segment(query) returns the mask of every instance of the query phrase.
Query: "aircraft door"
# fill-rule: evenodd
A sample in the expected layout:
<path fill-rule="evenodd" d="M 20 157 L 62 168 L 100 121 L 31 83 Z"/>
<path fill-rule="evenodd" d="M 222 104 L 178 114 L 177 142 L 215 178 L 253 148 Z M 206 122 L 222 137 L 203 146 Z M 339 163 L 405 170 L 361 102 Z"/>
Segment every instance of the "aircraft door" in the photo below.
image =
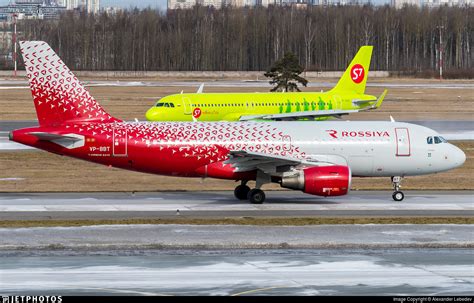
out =
<path fill-rule="evenodd" d="M 113 131 L 113 149 L 112 147 L 114 157 L 126 157 L 128 154 L 128 133 L 126 128 L 115 128 L 114 126 Z"/>
<path fill-rule="evenodd" d="M 188 115 L 192 114 L 193 110 L 192 106 L 191 101 L 188 97 L 182 97 L 184 112 L 184 114 Z"/>
<path fill-rule="evenodd" d="M 282 137 L 282 150 L 286 152 L 292 151 L 291 150 L 292 148 L 291 137 L 287 135 L 283 136 Z"/>
<path fill-rule="evenodd" d="M 333 105 L 333 109 L 342 109 L 342 100 L 340 96 L 338 95 L 334 95 L 333 98 L 334 103 Z"/>
<path fill-rule="evenodd" d="M 410 156 L 410 141 L 409 130 L 406 128 L 395 128 L 396 142 L 396 156 Z"/>

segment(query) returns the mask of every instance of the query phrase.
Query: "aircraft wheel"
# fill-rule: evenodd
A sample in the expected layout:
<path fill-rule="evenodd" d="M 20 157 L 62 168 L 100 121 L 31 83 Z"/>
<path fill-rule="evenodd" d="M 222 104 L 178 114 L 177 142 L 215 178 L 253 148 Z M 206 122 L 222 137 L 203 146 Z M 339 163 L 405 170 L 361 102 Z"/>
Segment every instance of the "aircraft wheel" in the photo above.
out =
<path fill-rule="evenodd" d="M 253 189 L 249 191 L 248 196 L 249 201 L 253 204 L 261 204 L 264 202 L 265 198 L 265 194 L 262 190 L 258 189 Z"/>
<path fill-rule="evenodd" d="M 403 192 L 399 191 L 395 191 L 392 196 L 393 200 L 397 201 L 398 202 L 403 200 L 404 199 L 404 195 Z"/>
<path fill-rule="evenodd" d="M 236 187 L 234 191 L 234 195 L 236 198 L 240 200 L 244 200 L 248 199 L 248 193 L 250 192 L 250 188 L 246 185 L 240 185 Z"/>

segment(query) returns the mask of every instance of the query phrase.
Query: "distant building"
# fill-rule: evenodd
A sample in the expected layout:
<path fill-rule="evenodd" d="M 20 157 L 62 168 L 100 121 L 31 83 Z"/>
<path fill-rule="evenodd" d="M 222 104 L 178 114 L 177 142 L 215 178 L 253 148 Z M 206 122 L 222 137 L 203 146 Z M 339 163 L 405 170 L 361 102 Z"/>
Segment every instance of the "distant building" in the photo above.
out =
<path fill-rule="evenodd" d="M 167 8 L 170 9 L 186 9 L 191 8 L 196 5 L 196 0 L 168 0 L 167 3 Z"/>
<path fill-rule="evenodd" d="M 226 0 L 225 3 L 226 5 L 230 5 L 234 7 L 238 7 L 253 6 L 252 2 L 249 0 Z"/>
<path fill-rule="evenodd" d="M 422 0 L 422 5 L 427 7 L 431 7 L 448 6 L 473 6 L 474 2 L 473 0 Z"/>
<path fill-rule="evenodd" d="M 15 13 L 18 20 L 27 19 L 57 19 L 61 13 L 66 10 L 66 7 L 60 6 L 53 0 L 49 1 L 37 0 L 17 0 L 17 1 L 6 6 L 0 6 L 0 20 L 2 20 L 10 22 Z"/>
<path fill-rule="evenodd" d="M 301 8 L 305 8 L 308 6 L 320 6 L 343 5 L 362 5 L 370 2 L 370 0 L 257 0 L 256 5 L 261 6 L 268 7 L 269 5 L 290 6 Z"/>
<path fill-rule="evenodd" d="M 402 8 L 405 4 L 407 5 L 411 5 L 428 7 L 451 6 L 471 6 L 474 4 L 474 0 L 391 0 L 392 7 L 393 6 L 397 8 Z"/>
<path fill-rule="evenodd" d="M 109 15 L 117 15 L 115 14 L 119 13 L 123 11 L 123 8 L 117 7 L 104 7 L 100 10 Z"/>
<path fill-rule="evenodd" d="M 76 9 L 88 11 L 86 12 L 91 13 L 97 14 L 100 10 L 100 0 L 56 0 L 57 3 L 61 5 L 66 7 L 67 10 L 72 10 Z"/>
<path fill-rule="evenodd" d="M 391 0 L 391 5 L 396 8 L 401 8 L 406 5 L 409 5 L 420 6 L 420 0 Z"/>

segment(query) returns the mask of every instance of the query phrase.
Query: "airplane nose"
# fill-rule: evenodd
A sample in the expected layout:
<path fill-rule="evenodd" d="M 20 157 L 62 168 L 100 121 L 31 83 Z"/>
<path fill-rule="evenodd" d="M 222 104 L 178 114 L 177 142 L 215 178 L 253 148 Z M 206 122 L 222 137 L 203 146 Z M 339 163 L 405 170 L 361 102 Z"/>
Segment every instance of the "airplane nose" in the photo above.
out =
<path fill-rule="evenodd" d="M 149 121 L 153 121 L 157 120 L 159 113 L 154 109 L 156 108 L 150 108 L 146 113 L 145 115 L 147 120 Z"/>
<path fill-rule="evenodd" d="M 461 149 L 455 146 L 453 146 L 454 148 L 452 155 L 452 157 L 455 167 L 457 167 L 461 166 L 465 163 L 466 159 L 466 155 L 465 154 Z"/>

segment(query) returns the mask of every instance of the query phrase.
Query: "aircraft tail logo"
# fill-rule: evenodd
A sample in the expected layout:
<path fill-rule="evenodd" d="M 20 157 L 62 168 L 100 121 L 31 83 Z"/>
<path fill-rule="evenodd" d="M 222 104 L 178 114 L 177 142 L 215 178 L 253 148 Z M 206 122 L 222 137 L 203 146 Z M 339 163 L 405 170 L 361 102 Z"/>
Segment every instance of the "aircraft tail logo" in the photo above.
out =
<path fill-rule="evenodd" d="M 331 91 L 333 92 L 346 93 L 350 92 L 358 94 L 364 94 L 366 86 L 373 48 L 373 46 L 362 46 L 356 55 L 353 59 L 335 87 Z"/>
<path fill-rule="evenodd" d="M 79 121 L 110 122 L 119 121 L 107 113 L 88 92 L 64 63 L 45 41 L 20 41 L 20 49 L 22 53 L 39 123 L 42 126 L 52 126 L 59 125 L 66 121 Z"/>
<path fill-rule="evenodd" d="M 365 71 L 363 66 L 359 64 L 355 64 L 357 65 L 352 66 L 351 71 L 351 78 L 353 82 L 357 84 L 361 83 L 364 79 L 365 75 Z"/>

